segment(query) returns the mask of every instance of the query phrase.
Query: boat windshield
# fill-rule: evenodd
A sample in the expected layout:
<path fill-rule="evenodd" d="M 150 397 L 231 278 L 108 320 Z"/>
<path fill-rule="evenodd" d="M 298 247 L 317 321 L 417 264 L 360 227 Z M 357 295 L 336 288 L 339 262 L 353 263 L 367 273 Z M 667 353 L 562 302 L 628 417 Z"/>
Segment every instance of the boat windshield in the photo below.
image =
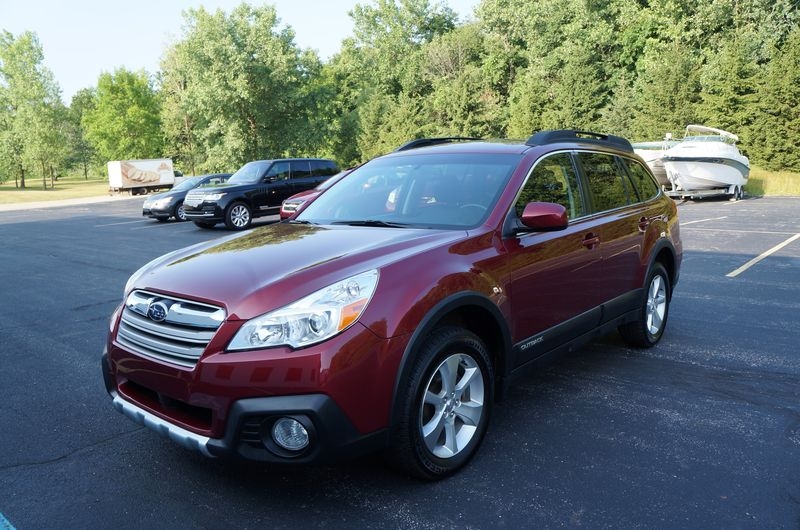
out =
<path fill-rule="evenodd" d="M 718 129 L 696 125 L 689 125 L 686 129 L 684 137 L 684 141 L 699 142 L 722 142 L 730 145 L 734 145 L 738 139 L 737 135 Z"/>

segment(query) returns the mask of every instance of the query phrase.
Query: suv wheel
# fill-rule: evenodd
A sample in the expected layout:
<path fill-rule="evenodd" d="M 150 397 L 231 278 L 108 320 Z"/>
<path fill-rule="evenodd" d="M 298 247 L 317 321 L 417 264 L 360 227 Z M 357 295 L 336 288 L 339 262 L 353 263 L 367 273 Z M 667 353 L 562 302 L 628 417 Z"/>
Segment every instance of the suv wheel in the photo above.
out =
<path fill-rule="evenodd" d="M 402 407 L 393 448 L 394 465 L 417 477 L 430 480 L 442 478 L 453 473 L 467 463 L 477 450 L 488 427 L 494 393 L 494 374 L 485 345 L 475 334 L 458 327 L 448 327 L 437 330 L 425 340 L 411 374 L 408 386 L 401 390 L 400 401 Z"/>
<path fill-rule="evenodd" d="M 666 325 L 669 311 L 670 295 L 669 278 L 665 269 L 661 263 L 655 263 L 646 283 L 646 291 L 643 303 L 636 321 L 622 325 L 618 329 L 624 340 L 632 346 L 646 348 L 653 346 L 660 340 Z"/>
<path fill-rule="evenodd" d="M 238 202 L 231 205 L 226 212 L 225 221 L 227 228 L 234 230 L 242 230 L 246 228 L 250 225 L 252 218 L 250 209 L 245 203 Z"/>
<path fill-rule="evenodd" d="M 183 201 L 181 201 L 175 206 L 173 216 L 178 221 L 186 221 L 187 219 L 186 215 L 184 210 Z"/>

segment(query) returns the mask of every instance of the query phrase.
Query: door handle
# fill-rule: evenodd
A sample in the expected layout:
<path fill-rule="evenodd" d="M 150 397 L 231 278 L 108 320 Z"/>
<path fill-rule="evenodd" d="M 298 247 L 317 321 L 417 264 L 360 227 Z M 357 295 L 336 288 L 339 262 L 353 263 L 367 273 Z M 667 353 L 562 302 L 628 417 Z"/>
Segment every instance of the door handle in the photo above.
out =
<path fill-rule="evenodd" d="M 645 232 L 651 221 L 650 218 L 644 217 L 644 216 L 639 219 L 638 226 L 640 232 Z"/>
<path fill-rule="evenodd" d="M 582 241 L 582 245 L 590 249 L 592 249 L 600 243 L 600 239 L 599 235 L 592 233 L 588 233 Z"/>

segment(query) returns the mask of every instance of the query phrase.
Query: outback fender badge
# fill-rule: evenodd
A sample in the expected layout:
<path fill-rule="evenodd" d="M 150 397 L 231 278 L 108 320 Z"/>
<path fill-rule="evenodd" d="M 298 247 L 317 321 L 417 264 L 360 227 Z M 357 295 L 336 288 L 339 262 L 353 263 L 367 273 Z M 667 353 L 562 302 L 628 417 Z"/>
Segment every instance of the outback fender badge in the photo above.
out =
<path fill-rule="evenodd" d="M 148 306 L 147 311 L 147 317 L 156 322 L 162 322 L 166 319 L 169 308 L 163 301 L 159 301 L 155 302 L 151 302 Z"/>

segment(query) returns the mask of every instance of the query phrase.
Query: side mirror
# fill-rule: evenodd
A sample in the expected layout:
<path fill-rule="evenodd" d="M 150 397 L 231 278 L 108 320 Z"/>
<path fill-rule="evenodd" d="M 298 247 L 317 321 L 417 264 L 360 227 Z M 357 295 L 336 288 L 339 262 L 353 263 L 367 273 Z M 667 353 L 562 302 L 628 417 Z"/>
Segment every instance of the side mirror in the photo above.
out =
<path fill-rule="evenodd" d="M 566 229 L 568 225 L 568 219 L 566 209 L 563 205 L 545 202 L 531 202 L 526 205 L 521 217 L 522 230 L 535 231 L 554 231 Z"/>

